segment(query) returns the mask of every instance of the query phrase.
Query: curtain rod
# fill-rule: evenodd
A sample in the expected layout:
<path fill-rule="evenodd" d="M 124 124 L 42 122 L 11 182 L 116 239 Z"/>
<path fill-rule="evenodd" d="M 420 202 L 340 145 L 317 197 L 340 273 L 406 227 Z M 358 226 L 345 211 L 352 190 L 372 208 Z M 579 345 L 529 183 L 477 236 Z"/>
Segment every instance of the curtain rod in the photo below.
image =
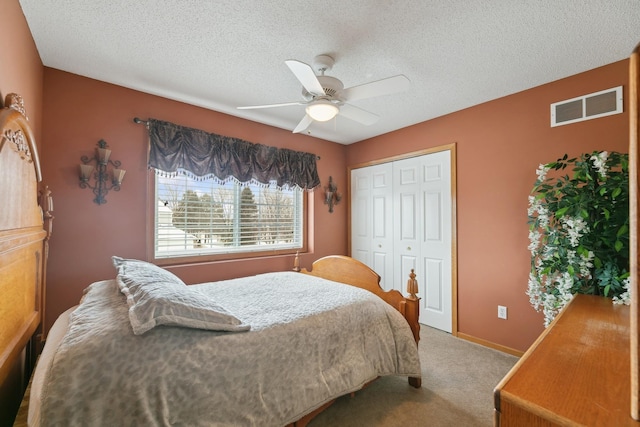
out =
<path fill-rule="evenodd" d="M 141 119 L 137 117 L 134 117 L 133 122 L 137 124 L 143 124 L 148 127 L 149 126 L 149 122 Z M 322 158 L 320 156 L 316 156 L 316 159 L 319 160 Z"/>

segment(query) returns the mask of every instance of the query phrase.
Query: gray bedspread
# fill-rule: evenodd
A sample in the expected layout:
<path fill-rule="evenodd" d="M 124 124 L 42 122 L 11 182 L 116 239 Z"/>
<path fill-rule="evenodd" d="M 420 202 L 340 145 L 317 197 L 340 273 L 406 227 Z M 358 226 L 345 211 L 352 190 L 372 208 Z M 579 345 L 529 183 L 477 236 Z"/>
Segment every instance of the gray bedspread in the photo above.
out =
<path fill-rule="evenodd" d="M 252 328 L 247 332 L 218 332 L 160 325 L 142 335 L 134 335 L 127 314 L 128 306 L 115 281 L 98 282 L 88 287 L 81 303 L 72 315 L 68 330 L 51 362 L 43 390 L 41 421 L 44 426 L 281 426 L 294 421 L 330 400 L 355 390 L 380 375 L 420 376 L 419 355 L 408 324 L 396 310 L 368 291 L 293 272 L 264 274 L 240 279 L 195 285 L 199 290 L 212 296 L 224 307 Z"/>

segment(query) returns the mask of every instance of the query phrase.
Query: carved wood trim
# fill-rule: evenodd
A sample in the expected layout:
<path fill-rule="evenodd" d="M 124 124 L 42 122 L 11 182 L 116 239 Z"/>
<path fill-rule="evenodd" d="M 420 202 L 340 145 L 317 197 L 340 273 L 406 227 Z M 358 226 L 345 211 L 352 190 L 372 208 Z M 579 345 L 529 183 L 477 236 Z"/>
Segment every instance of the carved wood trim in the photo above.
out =
<path fill-rule="evenodd" d="M 18 153 L 23 160 L 33 163 L 35 170 L 38 183 L 42 180 L 40 164 L 34 136 L 29 125 L 22 99 L 20 96 L 14 93 L 9 93 L 5 99 L 5 107 L 0 112 L 0 152 L 8 142 L 10 147 Z"/>

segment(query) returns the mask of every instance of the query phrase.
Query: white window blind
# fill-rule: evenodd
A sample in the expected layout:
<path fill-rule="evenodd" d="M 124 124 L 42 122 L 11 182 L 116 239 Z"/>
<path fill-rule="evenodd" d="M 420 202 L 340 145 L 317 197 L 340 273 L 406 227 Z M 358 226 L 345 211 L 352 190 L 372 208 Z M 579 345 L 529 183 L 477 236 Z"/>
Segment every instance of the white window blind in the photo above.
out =
<path fill-rule="evenodd" d="M 195 180 L 187 176 L 165 177 L 156 175 L 155 242 L 155 258 L 164 258 L 199 255 L 207 255 L 297 249 L 303 247 L 303 194 L 301 189 L 280 189 L 275 186 L 241 185 L 235 182 L 220 183 L 215 180 Z"/>

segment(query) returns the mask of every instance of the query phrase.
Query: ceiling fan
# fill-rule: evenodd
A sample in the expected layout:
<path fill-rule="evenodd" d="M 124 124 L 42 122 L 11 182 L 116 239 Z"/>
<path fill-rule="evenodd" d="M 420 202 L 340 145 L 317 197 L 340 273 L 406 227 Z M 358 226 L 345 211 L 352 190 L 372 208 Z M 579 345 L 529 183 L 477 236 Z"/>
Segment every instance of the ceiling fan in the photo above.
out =
<path fill-rule="evenodd" d="M 349 103 L 356 100 L 397 93 L 408 89 L 410 82 L 403 74 L 344 89 L 343 83 L 337 78 L 325 75 L 325 72 L 331 70 L 335 62 L 330 55 L 319 55 L 314 58 L 313 67 L 298 60 L 286 60 L 286 64 L 303 86 L 302 92 L 303 100 L 276 104 L 237 107 L 240 109 L 252 109 L 269 108 L 296 105 L 305 105 L 306 114 L 292 132 L 299 133 L 305 131 L 313 121 L 327 121 L 339 114 L 344 117 L 365 125 L 370 125 L 376 122 L 380 117 L 375 114 L 357 107 Z"/>

